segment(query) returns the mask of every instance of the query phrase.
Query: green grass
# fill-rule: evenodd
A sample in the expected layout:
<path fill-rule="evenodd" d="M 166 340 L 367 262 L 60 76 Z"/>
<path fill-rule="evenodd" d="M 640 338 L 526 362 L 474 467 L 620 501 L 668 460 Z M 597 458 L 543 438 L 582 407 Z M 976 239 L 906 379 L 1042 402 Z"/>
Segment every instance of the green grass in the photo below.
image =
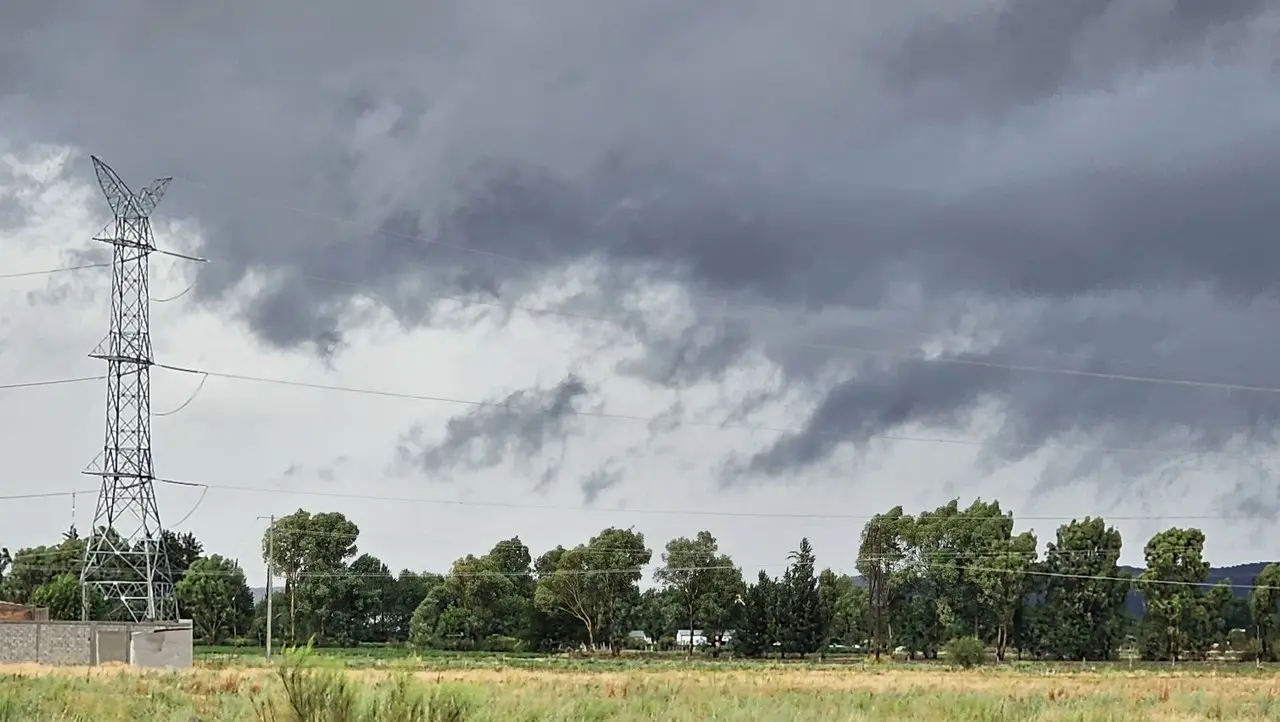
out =
<path fill-rule="evenodd" d="M 715 659 L 697 653 L 690 659 L 682 652 L 624 652 L 617 656 L 602 654 L 583 655 L 569 654 L 478 652 L 456 652 L 436 650 L 416 650 L 404 647 L 370 646 L 350 648 L 316 648 L 311 652 L 316 664 L 339 666 L 351 669 L 381 669 L 419 671 L 504 669 L 622 671 L 635 669 L 654 670 L 732 670 L 805 668 L 810 669 L 866 669 L 876 666 L 868 657 L 851 655 L 830 656 L 821 661 L 810 659 L 734 659 L 730 654 Z M 1269 676 L 1280 673 L 1280 664 L 1262 664 L 1222 661 L 1180 662 L 1175 665 L 1165 662 L 1145 662 L 1136 660 L 1093 662 L 1055 662 L 1011 661 L 991 666 L 1025 673 L 1132 672 L 1209 672 L 1221 675 Z M 258 667 L 266 666 L 265 651 L 262 647 L 218 647 L 202 646 L 195 649 L 196 663 L 209 668 Z M 899 670 L 929 670 L 952 667 L 946 660 L 900 660 L 883 662 Z"/>
<path fill-rule="evenodd" d="M 257 720 L 263 722 L 369 722 L 376 720 L 475 722 L 602 720 L 666 720 L 682 722 L 709 720 L 918 720 L 922 722 L 998 720 L 1062 721 L 1219 719 L 1259 720 L 1280 718 L 1280 704 L 1273 693 L 1207 678 L 1116 675 L 1056 681 L 1013 673 L 954 673 L 944 685 L 928 673 L 896 670 L 868 674 L 856 684 L 812 677 L 816 672 L 796 669 L 759 674 L 756 680 L 735 672 L 715 673 L 600 675 L 594 680 L 570 673 L 533 675 L 517 672 L 495 677 L 438 681 L 392 674 L 369 680 L 337 670 L 291 667 L 283 675 L 210 673 L 91 676 L 0 677 L 0 720 L 97 720 Z"/>
<path fill-rule="evenodd" d="M 268 669 L 253 656 L 204 649 L 197 669 L 176 673 L 140 672 L 132 669 L 56 670 L 13 666 L 14 673 L 0 676 L 0 722 L 21 720 L 117 722 L 127 720 L 294 722 L 366 722 L 374 720 L 493 722 L 612 720 L 692 722 L 706 720 L 918 720 L 922 722 L 1001 720 L 1056 722 L 1280 719 L 1280 680 L 1274 668 L 1255 669 L 1251 664 L 1129 670 L 1128 665 L 1011 665 L 960 671 L 936 665 L 886 664 L 803 664 L 772 662 L 685 662 L 668 658 L 634 661 L 500 655 L 429 655 L 418 658 L 360 649 L 360 656 L 382 664 L 349 665 L 350 649 L 295 653 Z"/>

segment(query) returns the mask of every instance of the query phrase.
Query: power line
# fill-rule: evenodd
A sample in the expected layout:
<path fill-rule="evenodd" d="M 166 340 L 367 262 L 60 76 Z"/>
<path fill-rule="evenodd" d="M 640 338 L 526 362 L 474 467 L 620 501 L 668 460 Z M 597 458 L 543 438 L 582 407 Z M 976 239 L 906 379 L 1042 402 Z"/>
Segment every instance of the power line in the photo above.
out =
<path fill-rule="evenodd" d="M 106 379 L 105 375 L 78 377 L 40 381 L 0 384 L 0 391 L 18 389 L 43 387 L 63 385 L 93 381 L 100 381 Z"/>
<path fill-rule="evenodd" d="M 4 501 L 47 498 L 69 497 L 81 494 L 88 494 L 95 493 L 99 490 L 95 488 L 60 492 L 48 492 L 21 494 L 0 495 L 0 501 Z"/>
<path fill-rule="evenodd" d="M 242 493 L 275 494 L 386 502 L 485 508 L 503 508 L 525 510 L 560 511 L 678 516 L 728 517 L 783 519 L 831 519 L 864 521 L 872 519 L 876 516 L 825 512 L 801 513 L 779 512 L 758 512 L 677 508 L 662 509 L 557 505 L 514 502 L 480 501 L 402 496 L 387 496 L 367 494 L 286 489 L 198 482 L 166 478 L 156 478 L 158 483 L 180 486 Z M 1176 521 L 1242 520 L 1271 520 L 1272 517 L 1261 515 L 1115 515 L 1104 519 L 1119 521 L 1159 520 Z M 1052 516 L 982 517 L 966 520 L 970 525 L 977 522 L 1010 524 L 1020 521 L 1069 521 L 1099 516 L 1095 514 L 1069 516 L 1062 515 Z"/>
<path fill-rule="evenodd" d="M 977 559 L 1004 559 L 1015 557 L 1030 561 L 1039 561 L 1042 555 L 1036 550 L 1027 551 L 1015 550 L 966 552 L 950 550 L 931 550 L 894 554 L 863 554 L 856 557 L 856 562 L 898 562 L 908 565 L 928 565 L 934 559 L 948 559 L 960 562 Z M 1092 549 L 1056 549 L 1051 552 L 1044 551 L 1044 562 L 1053 559 L 1094 559 L 1106 563 L 1109 554 Z M 275 532 L 279 537 L 290 536 L 337 538 L 348 539 L 353 543 L 359 539 L 359 534 L 292 528 L 281 528 Z M 565 551 L 572 549 L 578 552 L 606 554 L 641 553 L 633 548 L 603 547 L 581 545 L 573 547 L 560 547 Z M 500 549 L 522 549 L 532 554 L 531 548 L 525 542 L 514 543 L 510 540 L 501 540 L 488 547 L 490 551 Z M 1204 547 L 1189 544 L 1184 546 L 1162 547 L 1178 551 L 1202 552 Z M 1121 567 L 1118 556 L 1110 562 Z M 651 549 L 650 552 L 665 553 L 665 549 Z M 964 521 L 970 525 L 978 519 Z M 277 517 L 277 522 L 284 517 Z"/>
<path fill-rule="evenodd" d="M 1179 457 L 1223 457 L 1258 460 L 1262 459 L 1273 460 L 1277 458 L 1275 454 L 1252 454 L 1239 452 L 1126 447 L 1083 446 L 1057 443 L 1039 444 L 983 440 L 879 434 L 869 434 L 864 438 L 884 441 L 905 442 L 1028 450 L 1062 449 L 1094 453 L 1165 454 Z M 182 373 L 201 374 L 225 379 L 380 397 L 502 409 L 507 407 L 506 403 L 354 387 L 181 367 L 157 363 L 158 367 Z M 805 433 L 850 441 L 848 434 L 809 429 L 743 424 L 682 421 L 682 425 L 689 427 L 788 434 Z M 578 416 L 647 424 L 664 421 L 658 417 L 610 413 L 566 408 L 563 413 Z"/>
<path fill-rule="evenodd" d="M 1162 448 L 1093 446 L 1056 443 L 1039 444 L 973 439 L 964 439 L 883 434 L 870 434 L 863 437 L 868 440 L 1017 449 L 1031 451 L 1054 449 L 1094 453 L 1123 454 L 1162 454 L 1180 458 L 1218 457 L 1251 460 L 1276 460 L 1275 453 L 1250 453 L 1208 450 L 1188 451 L 1180 449 Z M 507 407 L 506 403 L 346 386 L 198 369 L 158 363 L 156 367 L 176 372 L 224 379 L 398 399 L 502 409 Z M 794 434 L 801 433 L 850 440 L 848 434 L 809 429 L 763 425 L 682 421 L 683 426 L 723 430 Z M 665 421 L 659 417 L 610 413 L 566 408 L 563 412 L 576 416 L 648 424 Z M 0 385 L 0 391 L 5 390 L 58 385 L 101 380 L 106 376 L 93 376 Z M 202 390 L 204 379 L 194 393 L 178 408 L 155 415 L 160 416 L 172 415 L 186 408 Z"/>
<path fill-rule="evenodd" d="M 1098 555 L 1091 550 L 1066 550 L 1044 555 L 1043 561 L 1036 552 L 977 552 L 973 553 L 942 551 L 900 556 L 885 556 L 865 555 L 854 558 L 855 563 L 872 562 L 899 562 L 908 567 L 942 568 L 954 562 L 963 564 L 967 568 L 973 568 L 967 561 L 1007 559 L 1015 555 L 1021 561 L 1032 563 L 1046 562 L 1052 559 L 1070 559 L 1102 557 L 1098 560 L 1107 563 L 1106 555 Z M 595 547 L 580 545 L 572 547 L 560 547 L 564 552 L 572 551 L 576 553 L 617 555 L 622 554 L 642 554 L 646 551 L 628 548 Z M 324 537 L 350 538 L 353 543 L 357 540 L 357 536 L 341 533 L 310 530 L 280 529 L 275 532 L 278 536 Z M 41 550 L 31 549 L 18 550 L 16 559 L 27 560 L 65 555 L 70 552 L 55 545 Z M 504 542 L 497 542 L 488 548 L 489 551 L 513 548 L 527 550 L 534 561 L 538 559 L 526 544 L 514 545 Z M 1175 551 L 1200 551 L 1199 547 L 1188 546 L 1171 548 Z M 664 553 L 662 549 L 650 549 L 646 552 L 656 557 Z M 662 563 L 652 557 L 644 566 L 658 566 Z M 1117 568 L 1125 566 L 1116 559 L 1109 563 Z M 398 545 L 402 548 L 408 545 Z"/>
<path fill-rule="evenodd" d="M 42 276 L 87 269 L 102 268 L 109 268 L 111 263 L 94 263 L 88 264 L 16 273 L 0 274 L 0 280 Z M 181 292 L 175 295 L 167 297 L 149 299 L 153 303 L 167 303 L 180 299 L 194 289 L 194 282 Z M 202 261 L 205 259 L 187 259 Z M 166 252 L 157 250 L 160 254 Z M 170 252 L 165 255 L 175 255 Z"/>
<path fill-rule="evenodd" d="M 186 295 L 195 288 L 196 283 L 194 281 L 179 293 L 168 297 L 149 299 L 153 303 L 166 303 L 178 300 Z"/>
<path fill-rule="evenodd" d="M 200 507 L 204 501 L 209 490 L 208 487 L 204 487 L 201 491 L 199 498 L 187 513 L 180 519 L 168 527 L 171 530 L 181 527 L 185 522 L 189 520 Z"/>
<path fill-rule="evenodd" d="M 111 263 L 95 263 L 47 269 L 23 272 L 0 274 L 0 279 L 10 279 L 50 275 L 67 272 L 96 268 L 106 268 L 110 267 Z"/>
<path fill-rule="evenodd" d="M 1083 574 L 1034 570 L 1019 570 L 994 567 L 969 567 L 969 571 L 1031 577 L 1069 579 L 1126 583 L 1139 590 L 1146 586 L 1169 586 L 1203 588 L 1223 587 L 1233 589 L 1280 590 L 1280 586 L 1259 585 L 1222 581 L 1218 582 L 1144 578 L 1131 576 Z M 441 576 L 478 577 L 542 578 L 566 576 L 581 576 L 642 575 L 644 566 L 625 568 L 599 569 L 566 569 L 515 571 L 446 572 Z M 350 578 L 397 579 L 395 573 L 336 571 L 332 572 L 298 572 L 298 578 Z M 670 571 L 685 572 L 727 570 L 786 568 L 787 562 L 753 565 L 720 565 L 675 567 Z M 225 577 L 242 576 L 244 571 L 214 570 L 189 570 L 182 576 L 201 577 Z M 66 572 L 66 568 L 58 566 L 40 567 L 22 565 L 22 569 L 53 573 Z"/>
<path fill-rule="evenodd" d="M 918 363 L 942 363 L 1029 373 L 1051 374 L 1125 382 L 1132 382 L 1234 391 L 1280 394 L 1280 387 L 1239 384 L 1162 376 L 1094 371 L 1035 365 L 1007 363 L 967 357 L 963 355 L 943 356 L 930 356 L 857 346 L 784 340 L 772 341 L 775 346 L 783 347 L 855 353 L 893 358 L 902 361 Z M 514 304 L 491 302 L 459 296 L 441 296 L 441 300 L 451 300 L 466 304 L 487 306 L 508 310 L 515 310 L 538 315 L 549 315 L 614 323 L 624 320 L 622 316 L 614 316 L 531 308 Z M 362 284 L 309 275 L 299 275 L 300 278 L 360 288 L 375 296 L 381 295 L 369 290 Z M 888 329 L 866 326 L 874 330 L 883 331 Z"/>
<path fill-rule="evenodd" d="M 190 404 L 194 402 L 205 386 L 209 378 L 207 374 L 202 374 L 199 383 L 195 389 L 185 401 L 174 409 L 164 412 L 153 412 L 152 417 L 165 417 L 174 415 L 186 409 Z"/>
<path fill-rule="evenodd" d="M 1229 391 L 1280 394 L 1280 387 L 1241 384 L 1164 376 L 1096 371 L 1037 365 L 1008 363 L 968 357 L 964 355 L 930 356 L 844 344 L 831 344 L 784 340 L 772 341 L 775 346 L 841 352 L 847 352 L 891 358 L 901 361 L 917 363 L 941 363 L 1028 373 L 1039 373 L 1124 382 L 1132 382 Z M 621 316 L 593 314 L 527 307 L 516 304 L 493 302 L 462 296 L 441 296 L 439 300 L 450 300 L 469 305 L 478 305 L 507 310 L 515 310 L 536 315 L 547 315 L 616 324 L 627 319 Z M 386 303 L 381 293 L 372 290 L 365 284 L 299 273 L 299 278 L 356 288 Z M 194 285 L 179 295 L 156 302 L 167 302 L 184 296 Z M 885 332 L 890 330 L 872 326 L 854 325 L 858 327 Z"/>

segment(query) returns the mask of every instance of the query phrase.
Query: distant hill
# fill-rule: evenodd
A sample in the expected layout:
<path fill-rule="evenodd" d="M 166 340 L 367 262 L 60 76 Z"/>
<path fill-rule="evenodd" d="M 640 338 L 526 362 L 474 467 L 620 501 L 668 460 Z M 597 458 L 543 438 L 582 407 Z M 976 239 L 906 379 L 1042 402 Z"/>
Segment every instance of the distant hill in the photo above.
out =
<path fill-rule="evenodd" d="M 1236 596 L 1242 598 L 1247 598 L 1250 593 L 1249 587 L 1255 579 L 1270 562 L 1252 562 L 1233 566 L 1217 568 L 1211 568 L 1208 575 L 1208 583 L 1215 584 L 1229 580 L 1233 587 L 1233 591 Z M 1144 613 L 1144 607 L 1141 594 L 1136 591 L 1130 591 L 1126 600 L 1126 607 L 1128 612 L 1135 617 L 1142 617 Z M 1123 566 L 1121 570 L 1136 576 L 1145 571 L 1140 568 Z"/>

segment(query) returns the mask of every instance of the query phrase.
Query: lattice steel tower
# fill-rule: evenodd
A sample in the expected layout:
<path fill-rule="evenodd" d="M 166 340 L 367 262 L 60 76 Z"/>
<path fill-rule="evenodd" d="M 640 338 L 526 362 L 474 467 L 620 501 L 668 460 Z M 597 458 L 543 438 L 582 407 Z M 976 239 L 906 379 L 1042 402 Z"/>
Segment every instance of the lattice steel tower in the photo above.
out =
<path fill-rule="evenodd" d="M 96 588 L 105 599 L 109 616 L 135 621 L 179 619 L 155 493 L 150 421 L 150 368 L 153 363 L 149 323 L 149 254 L 155 252 L 150 217 L 171 179 L 161 177 L 136 195 L 101 159 L 91 157 L 97 178 L 114 215 L 113 231 L 96 240 L 113 245 L 110 332 L 89 356 L 107 361 L 106 431 L 103 451 L 84 473 L 102 477 L 96 512 L 87 543 L 81 578 L 85 591 L 84 615 L 89 616 L 88 590 Z"/>

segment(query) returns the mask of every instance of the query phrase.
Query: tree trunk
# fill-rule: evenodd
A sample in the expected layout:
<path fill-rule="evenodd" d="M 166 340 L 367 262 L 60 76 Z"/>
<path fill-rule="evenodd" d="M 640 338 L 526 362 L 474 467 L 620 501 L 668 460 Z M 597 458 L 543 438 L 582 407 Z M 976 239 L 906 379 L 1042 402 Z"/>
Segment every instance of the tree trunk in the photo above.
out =
<path fill-rule="evenodd" d="M 694 649 L 694 637 L 695 615 L 696 603 L 691 597 L 689 611 L 689 635 L 688 652 L 689 656 L 692 656 Z"/>
<path fill-rule="evenodd" d="M 290 643 L 296 643 L 296 585 L 286 580 L 286 586 L 289 597 L 290 625 Z M 272 620 L 268 620 L 268 624 L 272 624 Z"/>

